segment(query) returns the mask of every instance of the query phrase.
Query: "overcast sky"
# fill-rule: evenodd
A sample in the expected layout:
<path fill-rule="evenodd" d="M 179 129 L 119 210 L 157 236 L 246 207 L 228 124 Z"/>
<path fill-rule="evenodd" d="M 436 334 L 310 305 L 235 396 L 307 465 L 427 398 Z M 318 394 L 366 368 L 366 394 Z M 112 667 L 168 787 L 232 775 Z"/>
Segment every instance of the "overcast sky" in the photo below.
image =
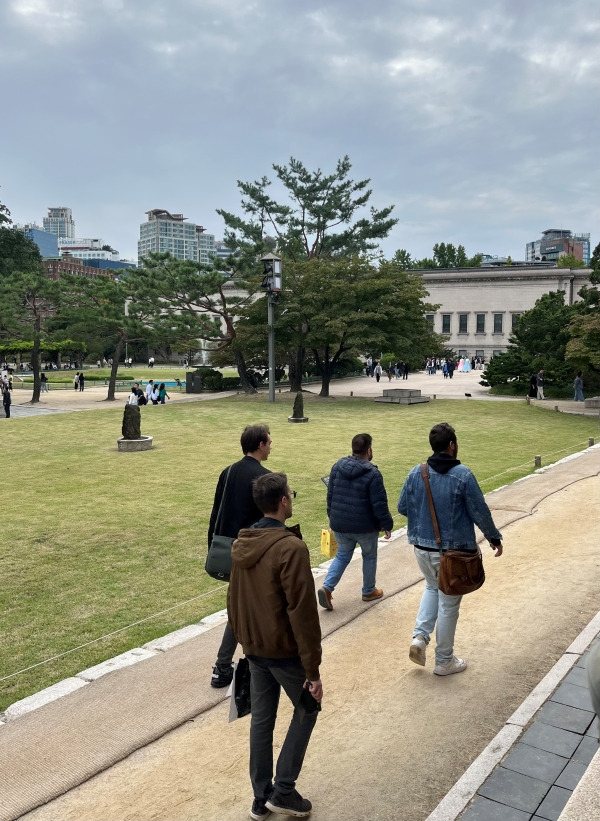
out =
<path fill-rule="evenodd" d="M 416 257 L 428 256 L 435 241 L 464 244 L 468 253 L 482 252 L 524 259 L 525 245 L 547 228 L 561 227 L 591 233 L 592 249 L 598 241 L 600 18 L 597 0 L 373 0 L 327 0 L 253 0 L 2 0 L 0 7 L 0 79 L 2 120 L 0 162 L 0 200 L 8 205 L 16 222 L 41 221 L 50 205 L 72 207 L 78 236 L 101 237 L 128 258 L 136 258 L 139 227 L 149 209 L 161 208 L 180 213 L 220 237 L 224 226 L 214 209 L 240 210 L 236 181 L 274 176 L 271 166 L 295 156 L 312 169 L 332 170 L 338 157 L 349 154 L 354 179 L 371 178 L 374 206 L 393 204 L 399 222 L 382 247 L 387 256 L 404 247 Z"/>

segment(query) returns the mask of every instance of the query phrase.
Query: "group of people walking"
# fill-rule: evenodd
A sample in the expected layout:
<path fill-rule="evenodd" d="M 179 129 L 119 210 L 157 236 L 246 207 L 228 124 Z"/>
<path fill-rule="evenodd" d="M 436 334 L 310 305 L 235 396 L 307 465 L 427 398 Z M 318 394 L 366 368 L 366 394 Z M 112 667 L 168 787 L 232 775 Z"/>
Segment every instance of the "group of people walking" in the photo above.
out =
<path fill-rule="evenodd" d="M 241 433 L 242 459 L 223 470 L 218 480 L 208 532 L 209 551 L 215 535 L 233 539 L 230 585 L 227 598 L 228 620 L 211 678 L 212 687 L 227 687 L 233 681 L 233 656 L 239 641 L 249 662 L 251 713 L 250 736 L 250 776 L 254 797 L 249 817 L 258 821 L 273 813 L 302 817 L 309 815 L 313 805 L 295 789 L 323 697 L 320 669 L 322 652 L 318 604 L 326 611 L 333 610 L 333 595 L 358 545 L 362 553 L 362 602 L 376 602 L 385 594 L 376 584 L 378 539 L 381 531 L 389 540 L 393 524 L 381 471 L 373 464 L 373 439 L 367 432 L 353 436 L 350 455 L 341 458 L 331 469 L 327 492 L 327 515 L 339 549 L 316 596 L 309 553 L 298 526 L 288 527 L 296 492 L 291 490 L 285 473 L 269 471 L 264 464 L 273 449 L 270 431 L 266 425 L 250 425 Z M 408 520 L 408 541 L 414 546 L 415 558 L 425 578 L 425 586 L 408 651 L 409 661 L 424 667 L 428 646 L 437 624 L 434 675 L 446 676 L 464 671 L 468 663 L 454 655 L 454 637 L 462 596 L 445 595 L 437 585 L 442 552 L 453 548 L 476 554 L 478 549 L 474 527 L 476 523 L 498 557 L 503 553 L 502 539 L 473 473 L 459 461 L 456 431 L 446 422 L 433 426 L 428 437 L 433 453 L 426 462 L 410 470 L 396 507 Z M 282 687 L 295 708 L 275 769 L 274 765 L 273 735 Z M 437 514 L 436 531 L 428 503 L 422 471 L 426 471 Z"/>
<path fill-rule="evenodd" d="M 371 377 L 375 377 L 376 381 L 379 382 L 384 372 L 387 374 L 389 381 L 393 379 L 408 379 L 409 369 L 409 365 L 407 362 L 399 361 L 395 363 L 391 361 L 385 366 L 385 370 L 380 361 L 368 356 L 365 363 L 365 374 Z"/>
<path fill-rule="evenodd" d="M 74 390 L 82 392 L 84 391 L 85 383 L 85 377 L 83 372 L 79 372 L 74 375 L 73 382 Z"/>
<path fill-rule="evenodd" d="M 160 404 L 165 404 L 166 399 L 170 399 L 164 382 L 159 384 L 154 382 L 151 378 L 148 383 L 145 392 L 136 381 L 133 385 L 128 400 L 128 404 L 141 406 L 149 404 L 157 405 Z"/>

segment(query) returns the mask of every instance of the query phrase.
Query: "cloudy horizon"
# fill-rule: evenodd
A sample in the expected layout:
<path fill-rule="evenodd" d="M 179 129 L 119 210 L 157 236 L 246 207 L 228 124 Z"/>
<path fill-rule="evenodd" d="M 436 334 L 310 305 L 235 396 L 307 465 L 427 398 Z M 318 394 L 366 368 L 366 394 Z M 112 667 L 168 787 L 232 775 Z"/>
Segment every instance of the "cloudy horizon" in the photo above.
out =
<path fill-rule="evenodd" d="M 381 0 L 369 6 L 352 0 L 296 4 L 283 0 L 255 0 L 246 4 L 222 0 L 5 0 L 0 11 L 0 73 L 5 123 L 0 179 L 0 200 L 10 208 L 14 222 L 42 222 L 49 206 L 71 207 L 79 237 L 100 237 L 127 258 L 136 259 L 139 226 L 151 208 L 181 213 L 221 239 L 224 225 L 215 208 L 240 213 L 237 180 L 275 179 L 272 163 L 285 164 L 292 155 L 311 169 L 333 170 L 339 157 L 350 155 L 353 179 L 371 178 L 372 206 L 395 205 L 396 226 L 381 246 L 387 257 L 402 247 L 418 258 L 430 255 L 434 242 L 463 243 L 469 255 L 479 252 L 524 259 L 526 243 L 550 227 L 591 233 L 592 249 L 599 240 L 598 102 L 600 19 L 593 0 L 573 0 L 568 7 L 553 0 L 490 0 L 484 4 L 471 0 Z"/>

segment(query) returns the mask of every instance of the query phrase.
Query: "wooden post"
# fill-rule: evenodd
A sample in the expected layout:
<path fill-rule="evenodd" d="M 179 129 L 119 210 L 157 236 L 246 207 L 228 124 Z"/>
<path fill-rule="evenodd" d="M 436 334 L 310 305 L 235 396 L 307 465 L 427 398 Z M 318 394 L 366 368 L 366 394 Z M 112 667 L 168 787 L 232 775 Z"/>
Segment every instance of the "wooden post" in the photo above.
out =
<path fill-rule="evenodd" d="M 535 468 L 540 468 L 541 466 L 541 455 L 536 455 L 535 458 Z"/>

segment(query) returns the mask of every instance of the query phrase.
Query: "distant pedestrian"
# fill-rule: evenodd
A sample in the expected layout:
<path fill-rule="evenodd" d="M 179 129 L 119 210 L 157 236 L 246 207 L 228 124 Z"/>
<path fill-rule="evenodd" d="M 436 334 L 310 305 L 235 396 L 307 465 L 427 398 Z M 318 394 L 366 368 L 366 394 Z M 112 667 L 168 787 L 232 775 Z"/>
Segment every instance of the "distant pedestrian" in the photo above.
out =
<path fill-rule="evenodd" d="M 49 392 L 47 377 L 46 377 L 45 373 L 41 373 L 40 379 L 41 385 L 41 392 Z"/>
<path fill-rule="evenodd" d="M 545 379 L 544 374 L 544 370 L 541 368 L 536 377 L 537 395 L 537 400 L 545 400 L 544 391 L 544 383 Z"/>
<path fill-rule="evenodd" d="M 409 366 L 408 362 L 404 362 L 403 375 L 403 380 L 408 380 Z"/>
<path fill-rule="evenodd" d="M 159 396 L 160 404 L 165 404 L 165 399 L 169 399 L 170 401 L 170 397 L 167 392 L 166 389 L 165 383 L 161 383 L 159 387 Z"/>
<path fill-rule="evenodd" d="M 574 391 L 574 401 L 579 401 L 583 402 L 584 400 L 583 392 L 582 371 L 579 371 L 573 383 Z"/>
<path fill-rule="evenodd" d="M 377 382 L 379 383 L 383 370 L 381 364 L 377 362 L 374 368 L 375 377 Z"/>
<path fill-rule="evenodd" d="M 79 372 L 76 372 L 76 373 L 73 379 L 74 390 L 77 391 L 79 390 Z"/>
<path fill-rule="evenodd" d="M 84 373 L 80 371 L 79 378 L 79 391 L 82 392 L 84 391 L 85 381 Z"/>
<path fill-rule="evenodd" d="M 4 387 L 2 395 L 2 400 L 5 412 L 6 418 L 10 418 L 11 397 L 10 390 L 6 387 Z"/>
<path fill-rule="evenodd" d="M 448 360 L 447 358 L 447 364 L 448 376 L 451 380 L 453 378 L 453 374 L 455 369 L 455 364 L 453 359 L 449 358 Z"/>
<path fill-rule="evenodd" d="M 537 376 L 535 373 L 531 375 L 530 382 L 530 386 L 528 396 L 531 398 L 537 398 Z"/>
<path fill-rule="evenodd" d="M 388 365 L 386 370 L 387 372 L 389 382 L 391 382 L 394 375 L 394 367 L 392 362 L 391 361 Z"/>
<path fill-rule="evenodd" d="M 154 387 L 154 383 L 151 378 L 148 382 L 145 393 L 146 399 L 147 404 L 150 404 L 153 400 Z"/>

